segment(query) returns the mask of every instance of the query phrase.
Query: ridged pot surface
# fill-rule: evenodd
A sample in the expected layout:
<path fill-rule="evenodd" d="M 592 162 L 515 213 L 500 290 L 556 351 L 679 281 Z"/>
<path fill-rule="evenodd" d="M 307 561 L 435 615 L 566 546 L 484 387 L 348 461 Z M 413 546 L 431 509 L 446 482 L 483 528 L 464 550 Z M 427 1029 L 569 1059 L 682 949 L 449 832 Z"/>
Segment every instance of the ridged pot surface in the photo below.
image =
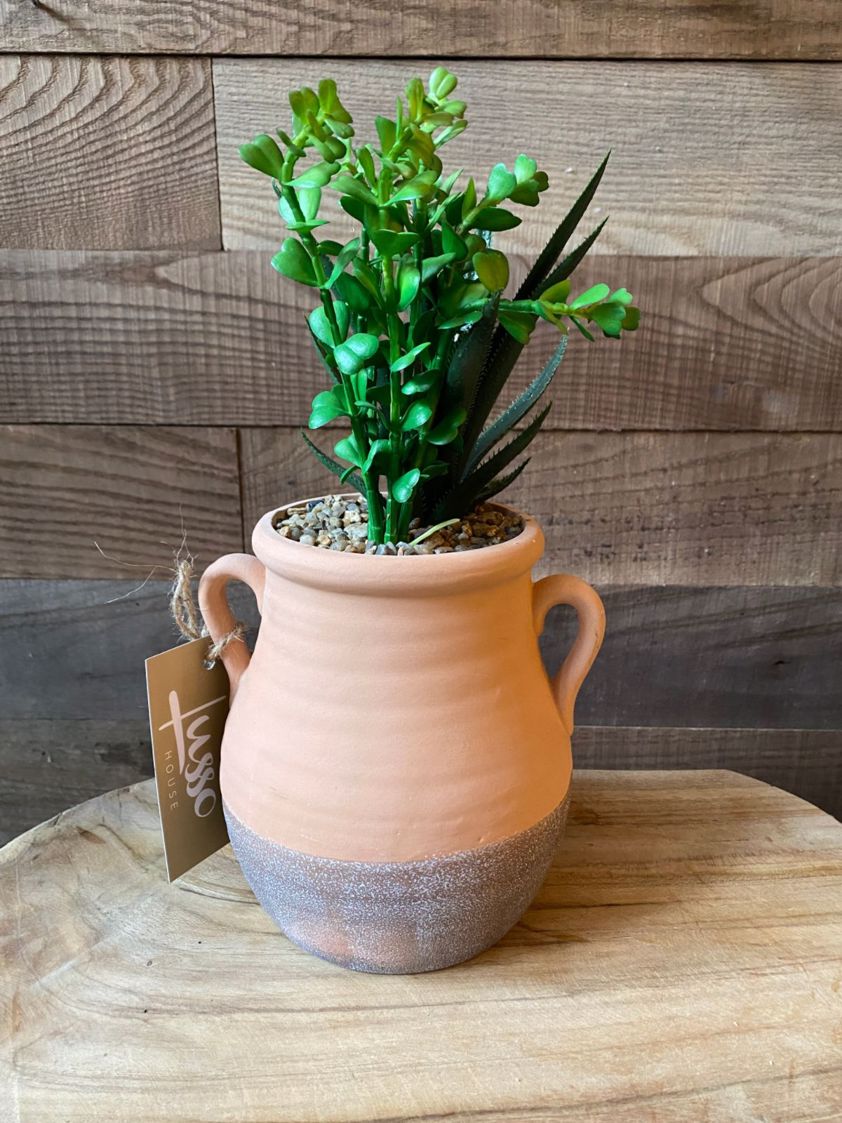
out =
<path fill-rule="evenodd" d="M 494 547 L 443 555 L 377 556 L 320 550 L 278 536 L 270 512 L 254 528 L 255 558 L 240 554 L 221 559 L 203 576 L 199 598 L 212 635 L 223 634 L 232 625 L 223 590 L 232 576 L 248 581 L 261 603 L 262 624 L 250 662 L 243 644 L 231 645 L 224 656 L 232 684 L 232 703 L 222 746 L 221 783 L 232 842 L 257 896 L 285 931 L 310 950 L 364 970 L 423 970 L 461 959 L 494 941 L 519 917 L 543 877 L 560 833 L 571 772 L 572 700 L 601 640 L 601 607 L 595 593 L 575 578 L 555 577 L 533 584 L 530 571 L 544 548 L 540 527 L 529 518 L 520 536 Z M 563 600 L 576 605 L 580 616 L 580 637 L 554 684 L 549 681 L 541 661 L 537 640 L 549 605 Z"/>

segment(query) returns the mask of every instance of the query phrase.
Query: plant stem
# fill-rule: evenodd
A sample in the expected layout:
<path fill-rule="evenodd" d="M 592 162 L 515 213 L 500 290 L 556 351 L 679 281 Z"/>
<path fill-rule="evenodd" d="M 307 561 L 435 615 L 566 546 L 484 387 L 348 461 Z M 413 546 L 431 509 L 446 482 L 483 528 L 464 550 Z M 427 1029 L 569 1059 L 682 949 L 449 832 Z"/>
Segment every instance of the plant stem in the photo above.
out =
<path fill-rule="evenodd" d="M 317 241 L 309 231 L 300 231 L 300 238 L 311 260 L 322 300 L 335 345 L 339 345 L 343 341 L 336 317 L 332 296 L 327 286 L 327 277 L 322 263 Z M 368 510 L 369 540 L 378 543 L 383 542 L 383 505 L 377 479 L 360 467 Z M 363 420 L 356 405 L 354 388 L 347 377 L 340 374 L 348 406 L 350 423 L 355 442 L 363 457 L 368 453 L 369 443 Z M 283 185 L 282 190 L 299 222 L 305 221 L 295 190 L 288 185 Z"/>
<path fill-rule="evenodd" d="M 389 439 L 390 447 L 387 496 L 386 503 L 386 540 L 399 541 L 398 532 L 402 505 L 393 497 L 392 487 L 400 472 L 401 438 L 401 374 L 390 370 L 389 378 L 390 394 L 389 419 Z M 396 302 L 392 258 L 384 255 L 382 259 L 382 272 L 387 311 L 387 325 L 390 365 L 400 357 L 401 345 L 401 322 L 399 316 L 392 310 Z"/>

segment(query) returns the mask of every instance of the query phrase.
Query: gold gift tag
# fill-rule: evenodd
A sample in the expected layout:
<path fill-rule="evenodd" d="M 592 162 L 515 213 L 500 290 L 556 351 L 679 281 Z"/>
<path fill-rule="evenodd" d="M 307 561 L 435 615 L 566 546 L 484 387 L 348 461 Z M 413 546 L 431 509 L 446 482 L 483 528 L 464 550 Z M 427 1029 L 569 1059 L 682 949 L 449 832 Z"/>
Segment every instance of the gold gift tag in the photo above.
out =
<path fill-rule="evenodd" d="M 220 662 L 208 669 L 205 664 L 211 641 L 206 636 L 146 659 L 147 690 L 156 782 L 168 878 L 172 882 L 228 842 L 219 784 L 220 745 L 228 711 L 229 687 L 227 674 Z"/>

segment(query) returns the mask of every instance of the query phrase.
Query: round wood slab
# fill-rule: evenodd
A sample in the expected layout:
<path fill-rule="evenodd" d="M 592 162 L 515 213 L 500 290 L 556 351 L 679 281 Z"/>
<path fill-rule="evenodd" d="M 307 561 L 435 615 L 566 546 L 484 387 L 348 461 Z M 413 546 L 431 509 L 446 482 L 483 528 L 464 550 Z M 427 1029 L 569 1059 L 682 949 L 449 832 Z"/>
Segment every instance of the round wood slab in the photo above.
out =
<path fill-rule="evenodd" d="M 172 887 L 166 883 L 152 782 L 113 792 L 70 810 L 19 838 L 0 852 L 6 1022 L 0 1119 L 24 1123 L 120 1123 L 422 1120 L 426 1123 L 591 1120 L 607 1123 L 751 1120 L 828 1120 L 842 1118 L 842 824 L 795 797 L 732 772 L 577 772 L 569 830 L 544 887 L 527 916 L 496 948 L 461 966 L 433 974 L 404 977 L 354 974 L 308 956 L 286 941 L 254 901 L 227 847 Z"/>

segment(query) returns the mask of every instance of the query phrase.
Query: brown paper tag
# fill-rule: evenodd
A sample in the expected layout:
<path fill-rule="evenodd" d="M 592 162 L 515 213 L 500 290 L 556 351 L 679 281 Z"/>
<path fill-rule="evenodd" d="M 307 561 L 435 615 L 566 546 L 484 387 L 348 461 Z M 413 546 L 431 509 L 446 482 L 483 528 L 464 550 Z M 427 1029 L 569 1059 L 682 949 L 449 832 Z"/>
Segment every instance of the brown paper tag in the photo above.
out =
<path fill-rule="evenodd" d="M 211 642 L 207 636 L 176 647 L 146 660 L 147 690 L 156 782 L 168 878 L 172 881 L 215 852 L 228 841 L 219 785 L 220 746 L 228 708 L 229 683 L 226 671 L 219 662 L 209 670 L 204 665 Z"/>

